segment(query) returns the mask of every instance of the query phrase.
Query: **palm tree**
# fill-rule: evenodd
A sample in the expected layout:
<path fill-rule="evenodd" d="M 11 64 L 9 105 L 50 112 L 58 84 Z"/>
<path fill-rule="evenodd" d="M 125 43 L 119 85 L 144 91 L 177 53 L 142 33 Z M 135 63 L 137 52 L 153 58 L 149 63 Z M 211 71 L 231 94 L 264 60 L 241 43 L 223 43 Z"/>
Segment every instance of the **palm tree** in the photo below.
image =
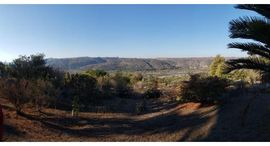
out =
<path fill-rule="evenodd" d="M 226 62 L 228 66 L 226 72 L 230 72 L 234 70 L 241 69 L 251 69 L 258 70 L 265 74 L 270 74 L 270 5 L 264 5 L 243 4 L 235 6 L 235 8 L 249 10 L 254 11 L 261 15 L 261 17 L 254 17 L 256 16 L 251 17 L 245 16 L 247 17 L 241 17 L 235 20 L 232 20 L 229 24 L 230 38 L 248 39 L 252 41 L 245 43 L 241 43 L 237 42 L 228 44 L 228 48 L 234 48 L 242 50 L 247 52 L 250 56 L 245 58 L 233 59 Z"/>

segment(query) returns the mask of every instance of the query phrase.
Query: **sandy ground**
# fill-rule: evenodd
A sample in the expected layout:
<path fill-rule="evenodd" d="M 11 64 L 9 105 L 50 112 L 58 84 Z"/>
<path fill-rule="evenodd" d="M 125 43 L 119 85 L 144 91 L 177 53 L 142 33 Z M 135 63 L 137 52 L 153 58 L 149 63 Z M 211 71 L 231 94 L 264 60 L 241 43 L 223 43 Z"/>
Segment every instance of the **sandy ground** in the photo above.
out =
<path fill-rule="evenodd" d="M 157 108 L 157 109 L 142 115 L 138 115 L 126 113 L 80 113 L 80 118 L 76 119 L 72 118 L 69 112 L 51 109 L 45 109 L 46 116 L 38 116 L 32 113 L 22 116 L 17 116 L 11 107 L 10 109 L 6 101 L 1 100 L 1 104 L 4 104 L 5 128 L 5 132 L 4 141 L 94 141 L 269 141 L 270 137 L 270 95 L 258 93 L 243 93 L 241 96 L 232 98 L 222 106 L 214 106 L 202 107 L 197 103 L 173 104 L 160 103 L 158 104 L 148 104 L 152 109 Z M 253 99 L 248 110 L 245 112 L 245 108 L 251 99 Z"/>

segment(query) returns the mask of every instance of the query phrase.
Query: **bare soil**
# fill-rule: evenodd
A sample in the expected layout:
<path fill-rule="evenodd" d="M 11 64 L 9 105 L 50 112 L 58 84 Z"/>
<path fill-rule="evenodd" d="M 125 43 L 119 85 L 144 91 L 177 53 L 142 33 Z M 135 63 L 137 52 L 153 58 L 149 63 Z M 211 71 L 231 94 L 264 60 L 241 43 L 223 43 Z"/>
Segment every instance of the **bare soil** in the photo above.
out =
<path fill-rule="evenodd" d="M 199 103 L 193 103 L 177 104 L 169 102 L 160 102 L 156 103 L 150 102 L 146 105 L 153 110 L 141 115 L 130 113 L 118 113 L 86 112 L 80 113 L 79 118 L 75 118 L 71 117 L 70 111 L 66 111 L 53 109 L 44 109 L 44 114 L 40 115 L 26 108 L 24 115 L 17 115 L 13 108 L 6 100 L 0 99 L 1 104 L 4 106 L 4 113 L 5 119 L 4 123 L 5 131 L 4 141 L 93 141 L 269 141 L 270 137 L 269 133 L 270 131 L 270 97 L 268 94 L 250 93 L 242 93 L 241 96 L 236 96 L 228 101 L 223 105 L 202 107 Z M 245 108 L 250 100 L 254 98 L 247 111 Z"/>

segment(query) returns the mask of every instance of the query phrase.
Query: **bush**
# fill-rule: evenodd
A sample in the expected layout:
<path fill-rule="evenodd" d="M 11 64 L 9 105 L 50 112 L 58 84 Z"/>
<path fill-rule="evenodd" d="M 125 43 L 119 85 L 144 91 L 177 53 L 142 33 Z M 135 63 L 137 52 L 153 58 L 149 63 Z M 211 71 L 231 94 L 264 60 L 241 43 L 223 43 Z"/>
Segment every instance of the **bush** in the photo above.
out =
<path fill-rule="evenodd" d="M 151 76 L 150 76 L 148 80 L 147 81 L 147 85 L 148 89 L 146 91 L 143 96 L 145 98 L 159 98 L 161 95 L 161 93 L 159 89 L 157 88 L 159 87 L 158 84 L 158 79 Z"/>
<path fill-rule="evenodd" d="M 140 73 L 137 72 L 130 75 L 132 76 L 129 78 L 131 78 L 131 82 L 134 84 L 135 83 L 143 80 L 143 75 Z"/>
<path fill-rule="evenodd" d="M 108 76 L 105 77 L 97 78 L 97 82 L 101 97 L 104 99 L 107 99 L 114 96 L 115 92 L 114 94 L 112 87 L 113 89 L 113 87 L 110 81 L 111 81 L 110 77 Z"/>
<path fill-rule="evenodd" d="M 126 76 L 119 72 L 117 72 L 111 79 L 112 86 L 114 89 L 117 95 L 122 98 L 126 98 L 131 96 L 132 90 L 130 86 L 131 82 L 129 77 Z"/>
<path fill-rule="evenodd" d="M 135 108 L 136 112 L 135 110 L 136 114 L 140 114 L 146 111 L 146 103 L 147 102 L 143 101 L 136 104 L 136 110 Z"/>
<path fill-rule="evenodd" d="M 93 77 L 103 77 L 107 75 L 108 75 L 108 73 L 102 70 L 89 70 L 84 73 Z"/>
<path fill-rule="evenodd" d="M 80 104 L 84 106 L 85 107 L 89 106 L 87 105 L 95 104 L 99 101 L 98 100 L 96 97 L 98 96 L 97 82 L 96 79 L 88 75 L 82 74 L 72 74 L 71 76 L 66 79 L 66 88 L 68 93 L 67 94 L 71 100 L 74 96 L 78 96 Z"/>
<path fill-rule="evenodd" d="M 161 94 L 160 90 L 153 88 L 151 88 L 147 90 L 143 95 L 144 98 L 158 98 L 162 95 Z"/>
<path fill-rule="evenodd" d="M 41 113 L 43 108 L 46 107 L 52 106 L 53 103 L 55 103 L 55 100 L 59 94 L 59 89 L 54 86 L 53 85 L 51 81 L 48 81 L 39 79 L 37 80 L 36 80 L 29 82 L 29 89 L 28 89 L 30 93 L 29 97 L 31 98 L 32 103 L 36 108 L 37 111 Z"/>
<path fill-rule="evenodd" d="M 14 78 L 7 78 L 9 79 L 5 79 L 1 80 L 1 94 L 11 102 L 11 104 L 13 104 L 15 108 L 17 113 L 21 113 L 23 108 L 27 102 L 28 103 L 30 100 L 30 91 L 29 85 L 30 81 L 28 80 L 23 79 L 19 80 Z"/>
<path fill-rule="evenodd" d="M 183 101 L 190 102 L 199 102 L 203 104 L 212 104 L 219 103 L 220 101 L 220 96 L 227 90 L 225 89 L 228 85 L 228 80 L 214 76 L 215 77 L 210 76 L 206 77 L 204 77 L 198 74 L 196 74 L 190 76 L 190 80 L 188 81 L 184 81 L 181 86 L 180 90 L 180 94 L 182 98 Z"/>

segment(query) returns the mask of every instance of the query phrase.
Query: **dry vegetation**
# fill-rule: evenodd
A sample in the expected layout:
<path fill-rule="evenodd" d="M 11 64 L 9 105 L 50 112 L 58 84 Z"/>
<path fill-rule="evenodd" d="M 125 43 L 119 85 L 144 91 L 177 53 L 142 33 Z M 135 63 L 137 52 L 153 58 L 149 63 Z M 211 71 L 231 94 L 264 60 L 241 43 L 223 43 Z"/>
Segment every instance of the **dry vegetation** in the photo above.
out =
<path fill-rule="evenodd" d="M 254 84 L 247 81 L 239 82 L 233 81 L 232 77 L 238 77 L 240 73 L 227 76 L 210 76 L 206 73 L 201 74 L 178 76 L 161 76 L 147 75 L 137 72 L 120 72 L 110 73 L 100 70 L 91 70 L 78 74 L 63 73 L 46 66 L 42 56 L 39 55 L 17 59 L 17 68 L 12 65 L 6 65 L 1 73 L 1 95 L 0 102 L 3 107 L 5 120 L 4 125 L 5 133 L 3 141 L 240 141 L 269 140 L 265 116 L 269 111 L 267 105 L 270 101 L 264 93 L 268 92 L 264 85 L 257 85 L 265 89 L 255 88 Z M 248 77 L 250 76 L 241 72 L 240 77 Z M 214 68 L 216 73 L 220 69 Z M 256 101 L 261 103 L 252 104 Z"/>

